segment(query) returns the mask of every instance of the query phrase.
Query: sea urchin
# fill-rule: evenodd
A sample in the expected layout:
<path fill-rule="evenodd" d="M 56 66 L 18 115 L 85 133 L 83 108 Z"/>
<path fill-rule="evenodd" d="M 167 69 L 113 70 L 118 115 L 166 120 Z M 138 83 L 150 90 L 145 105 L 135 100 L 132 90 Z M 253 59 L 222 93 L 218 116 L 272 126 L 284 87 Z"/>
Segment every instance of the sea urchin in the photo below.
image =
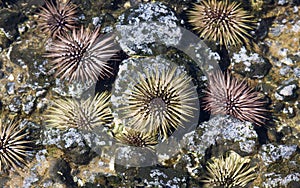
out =
<path fill-rule="evenodd" d="M 246 157 L 242 157 L 238 154 L 233 151 L 229 151 L 224 160 L 223 156 L 219 158 L 211 158 L 212 162 L 208 162 L 207 167 L 207 176 L 201 181 L 205 183 L 205 187 L 222 187 L 226 188 L 237 187 L 245 187 L 248 183 L 256 178 L 255 167 L 250 167 L 250 159 Z"/>
<path fill-rule="evenodd" d="M 50 36 L 55 38 L 58 35 L 65 34 L 66 32 L 71 30 L 75 28 L 76 22 L 76 16 L 77 12 L 76 9 L 77 7 L 68 0 L 65 4 L 57 2 L 57 6 L 56 4 L 55 6 L 52 0 L 44 0 L 46 5 L 46 7 L 41 7 L 41 11 L 39 14 L 40 17 L 38 21 L 39 21 L 39 25 L 42 31 L 50 33 Z"/>
<path fill-rule="evenodd" d="M 179 127 L 183 127 L 188 121 L 189 117 L 193 117 L 195 112 L 194 104 L 196 104 L 197 97 L 197 93 L 194 86 L 191 83 L 191 78 L 183 71 L 175 67 L 162 69 L 158 70 L 158 67 L 154 67 L 152 71 L 145 70 L 144 74 L 138 73 L 139 77 L 133 80 L 133 84 L 126 94 L 126 105 L 122 108 L 124 117 L 128 120 L 127 125 L 139 131 L 152 132 L 157 132 L 161 138 L 166 139 L 170 133 Z"/>
<path fill-rule="evenodd" d="M 89 81 L 87 80 L 97 81 L 98 77 L 104 78 L 105 76 L 109 76 L 112 74 L 111 69 L 107 61 L 115 55 L 117 51 L 114 41 L 113 35 L 106 35 L 100 38 L 99 35 L 100 28 L 99 27 L 93 32 L 85 30 L 82 26 L 80 30 L 73 29 L 72 34 L 68 34 L 62 35 L 57 36 L 58 40 L 55 40 L 50 47 L 47 54 L 44 56 L 47 57 L 52 58 L 51 64 L 54 66 L 51 70 L 56 70 L 56 76 L 60 75 L 60 79 L 69 79 L 69 81 L 77 80 L 78 81 Z"/>
<path fill-rule="evenodd" d="M 77 128 L 84 130 L 91 130 L 97 126 L 104 125 L 108 123 L 112 120 L 112 116 L 109 107 L 109 103 L 108 103 L 110 95 L 106 92 L 92 97 L 87 98 L 89 99 L 79 101 L 75 99 L 59 99 L 53 102 L 55 104 L 48 109 L 48 113 L 45 117 L 49 127 L 55 127 L 61 129 L 72 127 Z"/>
<path fill-rule="evenodd" d="M 189 12 L 189 22 L 193 25 L 195 30 L 205 39 L 217 42 L 222 46 L 228 47 L 230 45 L 236 45 L 240 43 L 247 42 L 248 40 L 247 35 L 249 38 L 248 30 L 252 30 L 252 26 L 250 25 L 252 17 L 243 9 L 239 8 L 240 4 L 236 2 L 229 3 L 228 0 L 221 1 L 213 0 L 204 0 L 199 2 L 201 4 L 195 4 L 194 9 Z"/>
<path fill-rule="evenodd" d="M 139 147 L 150 147 L 157 144 L 157 139 L 155 134 L 143 132 L 140 132 L 134 129 L 126 127 L 124 127 L 123 131 L 115 135 L 116 139 L 122 143 L 125 144 L 132 146 Z"/>
<path fill-rule="evenodd" d="M 26 137 L 29 133 L 25 131 L 26 127 L 20 128 L 18 122 L 11 121 L 9 124 L 2 123 L 2 120 L 0 120 L 0 171 L 7 170 L 12 167 L 14 170 L 18 170 L 18 166 L 19 167 L 26 163 L 25 160 L 26 156 L 28 156 L 27 151 L 31 149 L 32 148 L 28 145 L 32 142 L 26 139 Z"/>
<path fill-rule="evenodd" d="M 224 114 L 230 115 L 243 121 L 253 122 L 261 126 L 266 118 L 267 120 L 266 114 L 265 103 L 262 99 L 259 92 L 254 91 L 253 89 L 249 87 L 246 81 L 240 81 L 234 77 L 228 72 L 224 74 L 220 71 L 216 71 L 208 76 L 208 89 L 205 91 L 206 95 L 204 98 L 205 110 L 209 111 L 213 114 Z"/>

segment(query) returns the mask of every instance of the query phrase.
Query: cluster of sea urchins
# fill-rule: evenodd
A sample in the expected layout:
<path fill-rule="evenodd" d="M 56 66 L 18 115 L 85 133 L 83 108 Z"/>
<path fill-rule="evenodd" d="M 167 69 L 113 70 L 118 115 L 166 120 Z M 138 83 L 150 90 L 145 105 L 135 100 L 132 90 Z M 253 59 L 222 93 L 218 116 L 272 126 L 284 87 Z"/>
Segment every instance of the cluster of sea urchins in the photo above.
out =
<path fill-rule="evenodd" d="M 64 4 L 58 3 L 56 5 L 51 1 L 46 1 L 46 7 L 42 8 L 40 15 L 40 25 L 43 30 L 49 32 L 54 40 L 45 56 L 51 59 L 52 70 L 56 71 L 55 75 L 59 76 L 63 79 L 85 81 L 89 80 L 96 81 L 100 77 L 108 76 L 112 74 L 111 68 L 107 62 L 116 53 L 112 36 L 105 39 L 99 38 L 99 28 L 91 32 L 82 26 L 77 30 L 76 15 L 76 6 L 68 1 Z M 181 121 L 192 115 L 189 102 L 193 100 L 192 93 L 185 85 L 190 79 L 181 79 L 186 76 L 174 76 L 175 69 L 168 70 L 157 70 L 153 72 L 146 72 L 147 77 L 140 76 L 130 94 L 128 94 L 128 105 L 123 109 L 125 113 L 125 118 L 129 118 L 128 124 L 132 128 L 139 130 L 145 129 L 150 132 L 156 131 L 164 140 L 174 130 L 183 125 Z M 251 16 L 245 11 L 240 8 L 238 3 L 225 1 L 207 0 L 195 5 L 195 9 L 189 12 L 190 21 L 200 35 L 206 39 L 215 41 L 225 46 L 234 45 L 247 41 L 248 31 L 253 28 L 249 25 Z M 214 114 L 227 114 L 232 115 L 240 119 L 262 124 L 265 117 L 264 103 L 256 92 L 249 88 L 245 82 L 240 82 L 227 74 L 217 73 L 209 76 L 209 83 L 206 97 L 204 99 L 206 105 L 205 109 L 210 111 Z M 72 110 L 68 110 L 67 114 L 65 108 L 58 108 L 56 113 L 53 107 L 51 117 L 59 111 L 67 116 L 71 115 Z M 64 103 L 76 106 L 74 101 L 67 100 L 55 103 L 57 107 L 62 106 L 58 103 Z M 89 117 L 92 114 L 85 114 Z M 61 127 L 57 123 L 56 127 Z M 76 123 L 70 123 L 75 126 Z M 54 120 L 49 122 L 55 123 Z M 61 125 L 65 126 L 63 122 Z"/>
<path fill-rule="evenodd" d="M 51 0 L 45 0 L 45 7 L 41 7 L 41 11 L 39 14 L 39 26 L 42 31 L 46 32 L 52 37 L 52 41 L 45 55 L 50 61 L 51 69 L 49 72 L 55 71 L 55 76 L 69 81 L 69 82 L 78 81 L 82 83 L 90 81 L 96 82 L 99 78 L 103 79 L 112 75 L 112 68 L 108 62 L 112 57 L 116 55 L 117 50 L 113 35 L 108 35 L 100 36 L 100 26 L 93 31 L 83 26 L 78 27 L 77 18 L 77 6 L 73 4 L 69 0 L 65 3 L 57 1 L 55 3 Z M 69 98 L 65 99 L 60 99 L 53 101 L 52 106 L 48 109 L 48 113 L 45 117 L 49 126 L 61 129 L 72 127 L 84 130 L 92 130 L 96 127 L 110 123 L 112 119 L 109 103 L 110 94 L 105 92 L 96 95 L 85 100 L 78 100 Z"/>
<path fill-rule="evenodd" d="M 41 8 L 39 23 L 41 30 L 49 33 L 53 40 L 47 51 L 45 56 L 51 59 L 50 63 L 52 67 L 51 71 L 55 69 L 55 76 L 58 76 L 62 79 L 66 79 L 70 82 L 75 81 L 85 82 L 91 80 L 95 82 L 100 78 L 112 75 L 111 68 L 108 62 L 108 60 L 115 56 L 117 51 L 113 35 L 100 36 L 100 29 L 99 27 L 93 31 L 86 29 L 82 26 L 79 29 L 76 21 L 77 7 L 69 1 L 66 3 L 57 2 L 56 5 L 51 1 L 45 1 L 46 6 Z"/>
<path fill-rule="evenodd" d="M 146 72 L 145 76 L 141 74 L 127 96 L 128 105 L 123 108 L 125 117 L 129 119 L 130 128 L 125 128 L 115 136 L 118 140 L 129 145 L 141 147 L 157 144 L 157 134 L 165 140 L 172 131 L 183 125 L 182 121 L 193 115 L 193 108 L 191 104 L 195 98 L 193 91 L 186 85 L 192 79 L 184 73 L 180 75 L 175 75 L 176 68 L 171 68 L 167 70 L 158 70 Z M 45 56 L 51 59 L 50 63 L 55 71 L 55 75 L 70 81 L 86 81 L 91 80 L 95 82 L 100 78 L 112 75 L 112 69 L 107 61 L 117 53 L 113 36 L 100 38 L 100 27 L 92 31 L 83 27 L 78 28 L 76 15 L 77 7 L 68 0 L 66 3 L 55 2 L 46 0 L 45 7 L 41 8 L 39 23 L 41 30 L 48 33 L 53 40 Z M 252 29 L 250 25 L 252 16 L 249 15 L 234 2 L 211 0 L 206 0 L 197 5 L 189 12 L 190 22 L 203 38 L 214 41 L 224 46 L 235 45 L 248 41 L 248 31 Z M 239 119 L 249 121 L 262 125 L 266 119 L 264 103 L 258 93 L 249 88 L 245 81 L 240 81 L 226 73 L 217 72 L 208 77 L 208 87 L 205 99 L 205 109 L 210 111 L 214 114 L 229 114 Z M 105 93 L 80 101 L 70 99 L 54 101 L 54 106 L 50 108 L 47 122 L 53 126 L 59 128 L 71 127 L 82 128 L 90 130 L 97 126 L 110 122 L 112 118 L 108 103 L 110 94 Z M 27 151 L 31 149 L 30 142 L 26 138 L 28 134 L 25 129 L 19 127 L 17 122 L 12 122 L 7 124 L 0 121 L 0 171 L 12 168 L 16 169 L 26 163 Z M 208 165 L 209 173 L 205 181 L 211 184 L 228 185 L 226 181 L 218 181 L 225 176 L 231 176 L 248 161 L 240 158 L 235 154 L 231 154 L 225 159 L 216 159 Z M 235 182 L 238 185 L 243 185 L 255 178 L 247 168 L 240 172 L 245 176 Z M 233 166 L 231 171 L 226 174 L 218 175 L 218 171 L 233 163 L 232 160 L 240 160 L 238 168 Z M 142 132 L 144 128 L 148 132 Z"/>
<path fill-rule="evenodd" d="M 45 7 L 41 7 L 38 23 L 42 32 L 47 32 L 52 39 L 45 55 L 50 61 L 51 68 L 49 72 L 55 71 L 55 76 L 70 82 L 77 81 L 82 83 L 91 81 L 95 83 L 99 78 L 103 79 L 112 75 L 112 68 L 108 62 L 115 55 L 118 50 L 114 41 L 114 35 L 106 35 L 100 36 L 100 26 L 92 31 L 82 26 L 78 26 L 77 19 L 77 6 L 73 4 L 68 0 L 65 4 L 59 1 L 45 0 Z M 109 124 L 112 120 L 111 112 L 109 105 L 110 93 L 104 92 L 90 97 L 86 99 L 78 100 L 74 98 L 70 98 L 54 100 L 49 108 L 45 117 L 47 125 L 54 128 L 65 129 L 72 127 L 78 129 L 91 131 L 98 127 Z"/>

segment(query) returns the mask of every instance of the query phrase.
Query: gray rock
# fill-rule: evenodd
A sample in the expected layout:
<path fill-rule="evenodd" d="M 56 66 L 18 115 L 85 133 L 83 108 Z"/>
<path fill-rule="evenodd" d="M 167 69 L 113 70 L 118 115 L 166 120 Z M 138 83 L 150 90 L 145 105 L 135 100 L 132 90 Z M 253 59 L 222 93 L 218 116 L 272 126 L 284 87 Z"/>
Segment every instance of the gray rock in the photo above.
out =
<path fill-rule="evenodd" d="M 300 78 L 300 68 L 298 67 L 294 68 L 293 72 L 294 70 L 294 75 L 298 78 Z"/>
<path fill-rule="evenodd" d="M 299 170 L 300 166 L 299 155 L 300 155 L 298 145 L 281 145 L 270 143 L 262 146 L 259 153 L 261 157 L 262 161 L 266 167 L 266 172 L 263 173 L 262 180 L 264 187 L 269 187 L 273 188 L 282 187 L 291 187 L 288 185 L 296 183 L 300 181 L 300 175 Z"/>
<path fill-rule="evenodd" d="M 15 83 L 13 82 L 8 82 L 6 85 L 6 89 L 8 94 L 11 95 L 13 95 L 15 92 Z"/>
<path fill-rule="evenodd" d="M 282 100 L 286 101 L 287 100 L 291 100 L 296 99 L 298 95 L 297 96 L 297 91 L 298 87 L 296 82 L 289 82 L 285 84 L 284 84 L 277 88 L 275 95 L 276 99 L 278 100 Z"/>
<path fill-rule="evenodd" d="M 155 2 L 153 3 L 139 4 L 139 7 L 132 8 L 127 11 L 119 17 L 119 22 L 116 27 L 121 48 L 125 51 L 130 54 L 145 54 L 147 55 L 160 54 L 162 49 L 162 44 L 171 45 L 176 45 L 180 41 L 181 33 L 180 29 L 177 27 L 179 22 L 173 11 L 161 2 Z"/>
<path fill-rule="evenodd" d="M 234 53 L 232 59 L 232 64 L 235 71 L 244 76 L 252 78 L 262 78 L 267 75 L 272 66 L 268 60 L 256 53 L 248 52 L 247 51 L 244 46 L 242 47 L 239 53 Z"/>
<path fill-rule="evenodd" d="M 139 186 L 144 187 L 180 187 L 184 188 L 188 186 L 190 179 L 187 171 L 183 169 L 177 167 L 173 168 L 166 168 L 162 167 L 150 166 L 151 167 L 131 168 L 128 169 L 122 173 L 121 174 L 125 177 L 123 178 L 127 179 L 126 187 L 135 187 L 139 185 Z M 138 177 L 140 178 L 135 178 Z"/>
<path fill-rule="evenodd" d="M 189 138 L 187 143 L 188 149 L 192 152 L 196 152 L 199 157 L 200 158 L 204 156 L 207 148 L 222 142 L 221 147 L 223 146 L 225 147 L 220 149 L 225 153 L 224 149 L 228 150 L 229 149 L 233 149 L 238 150 L 245 153 L 251 153 L 255 151 L 255 147 L 258 143 L 258 136 L 254 129 L 253 130 L 253 125 L 249 122 L 241 122 L 241 121 L 229 116 L 216 116 L 211 118 L 208 122 L 201 123 L 193 135 L 194 136 Z"/>
<path fill-rule="evenodd" d="M 8 106 L 9 110 L 12 112 L 19 112 L 21 111 L 22 101 L 20 96 L 17 96 L 13 97 L 9 105 Z"/>
<path fill-rule="evenodd" d="M 34 110 L 35 106 L 36 97 L 32 96 L 33 95 L 28 95 L 25 100 L 22 104 L 22 110 L 23 110 L 25 114 L 29 114 Z"/>
<path fill-rule="evenodd" d="M 96 155 L 86 143 L 85 139 L 82 135 L 77 129 L 71 128 L 67 130 L 49 129 L 44 131 L 42 137 L 42 144 L 45 145 L 55 145 L 59 148 L 65 151 L 65 153 L 71 161 L 77 164 L 86 164 Z"/>

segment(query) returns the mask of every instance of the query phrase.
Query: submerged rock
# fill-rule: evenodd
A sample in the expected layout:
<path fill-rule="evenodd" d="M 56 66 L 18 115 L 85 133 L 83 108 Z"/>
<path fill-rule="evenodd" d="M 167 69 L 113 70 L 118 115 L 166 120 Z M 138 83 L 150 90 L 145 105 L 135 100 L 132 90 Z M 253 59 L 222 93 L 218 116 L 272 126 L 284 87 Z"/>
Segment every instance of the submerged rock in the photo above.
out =
<path fill-rule="evenodd" d="M 138 6 L 127 10 L 126 12 L 119 17 L 119 22 L 116 27 L 117 32 L 118 40 L 122 49 L 130 55 L 134 54 L 138 54 L 153 55 L 160 54 L 164 48 L 162 45 L 175 46 L 180 40 L 182 34 L 180 29 L 178 26 L 178 19 L 173 11 L 164 4 L 160 2 L 155 2 L 153 3 L 139 4 Z"/>
<path fill-rule="evenodd" d="M 256 147 L 258 144 L 258 136 L 256 132 L 253 128 L 253 125 L 249 122 L 242 122 L 232 117 L 226 116 L 216 116 L 211 118 L 208 122 L 204 122 L 200 124 L 198 128 L 193 132 L 185 135 L 186 142 L 185 155 L 183 159 L 187 165 L 186 168 L 188 169 L 192 176 L 198 179 L 203 171 L 202 167 L 199 164 L 205 160 L 207 156 L 218 156 L 223 155 L 226 151 L 233 150 L 239 153 L 246 155 L 250 155 L 256 152 Z"/>
<path fill-rule="evenodd" d="M 252 185 L 256 187 L 300 187 L 300 174 L 299 139 L 300 135 L 299 122 L 300 105 L 299 100 L 300 75 L 299 42 L 300 26 L 298 1 L 266 1 L 261 6 L 261 12 L 253 12 L 261 16 L 257 19 L 266 19 L 268 22 L 255 41 L 263 53 L 255 52 L 251 49 L 242 48 L 231 57 L 233 69 L 241 75 L 259 80 L 264 88 L 267 84 L 267 92 L 275 109 L 276 126 L 265 128 L 270 132 L 267 138 L 262 138 L 261 130 L 254 127 L 250 122 L 242 122 L 231 117 L 213 116 L 209 121 L 198 123 L 184 134 L 182 139 L 169 142 L 171 147 L 160 150 L 154 158 L 156 166 L 131 167 L 118 163 L 118 159 L 133 164 L 140 158 L 145 160 L 154 153 L 147 148 L 141 155 L 134 150 L 128 150 L 127 146 L 118 147 L 112 135 L 107 134 L 108 130 L 81 132 L 75 129 L 62 130 L 46 129 L 40 132 L 40 125 L 31 122 L 43 121 L 43 113 L 54 97 L 80 97 L 94 93 L 94 85 L 89 83 L 73 84 L 56 79 L 49 70 L 49 63 L 43 56 L 47 39 L 41 33 L 36 26 L 37 8 L 45 2 L 37 0 L 21 1 L 1 1 L 0 20 L 0 83 L 0 111 L 12 116 L 19 115 L 30 122 L 30 137 L 38 138 L 38 150 L 30 164 L 22 169 L 25 174 L 19 175 L 11 170 L 7 176 L 1 172 L 0 187 L 102 187 L 202 187 L 201 181 L 205 173 L 206 162 L 214 157 L 218 157 L 229 150 L 233 150 L 244 158 L 249 157 L 253 163 L 260 164 L 256 171 L 258 176 Z M 178 29 L 179 24 L 188 29 L 186 12 L 193 6 L 190 0 L 143 3 L 139 0 L 127 1 L 94 1 L 72 0 L 79 8 L 78 20 L 85 25 L 95 26 L 101 24 L 103 27 L 102 31 L 113 31 L 115 26 L 122 49 L 132 56 L 120 66 L 120 74 L 125 71 L 130 72 L 130 62 L 138 63 L 137 59 L 144 60 L 138 55 L 153 56 L 161 54 L 166 56 L 152 57 L 157 61 L 164 63 L 164 57 L 181 67 L 192 77 L 199 95 L 205 86 L 202 81 L 206 79 L 196 65 L 189 66 L 195 62 L 205 60 L 201 53 L 196 53 L 204 49 L 209 55 L 208 59 L 224 60 L 224 55 L 220 56 L 203 45 L 189 48 L 190 38 L 184 38 L 183 30 Z M 177 47 L 179 41 L 195 54 L 195 59 L 189 58 L 168 47 Z M 122 100 L 117 96 L 113 96 L 112 100 Z M 251 9 L 247 3 L 243 7 Z M 264 144 L 258 141 L 266 139 Z M 118 83 L 114 83 L 116 88 L 118 90 Z M 129 83 L 124 81 L 123 86 Z M 208 62 L 207 67 L 212 68 Z M 119 147 L 121 152 L 116 152 Z M 153 64 L 149 63 L 148 68 Z M 121 12 L 129 7 L 125 12 Z"/>
<path fill-rule="evenodd" d="M 266 76 L 271 68 L 272 66 L 267 59 L 266 59 L 262 56 L 256 53 L 251 52 L 247 52 L 247 50 L 243 47 L 242 47 L 239 53 L 234 53 L 232 59 L 232 68 L 237 72 L 242 75 L 247 77 L 260 79 Z"/>
<path fill-rule="evenodd" d="M 297 98 L 298 97 L 297 93 L 297 89 L 298 89 L 297 83 L 292 81 L 293 82 L 287 82 L 279 87 L 278 87 L 276 92 L 275 95 L 276 99 L 279 100 L 285 100 L 283 101 L 293 100 Z"/>
<path fill-rule="evenodd" d="M 79 131 L 73 128 L 71 128 L 65 131 L 62 131 L 58 129 L 51 129 L 44 131 L 43 140 L 42 144 L 46 146 L 49 146 L 54 145 L 63 150 L 68 157 L 70 161 L 74 162 L 76 164 L 87 164 L 95 155 L 95 154 L 87 144 L 84 137 L 82 135 Z"/>
<path fill-rule="evenodd" d="M 263 187 L 292 187 L 292 185 L 299 185 L 300 175 L 299 171 L 300 167 L 300 154 L 299 149 L 297 145 L 283 145 L 273 144 L 269 143 L 271 144 L 266 144 L 261 147 L 260 154 L 262 162 L 265 164 L 265 167 L 263 172 L 261 172 L 262 182 Z"/>
<path fill-rule="evenodd" d="M 71 176 L 71 168 L 67 162 L 65 160 L 61 159 L 55 159 L 57 160 L 53 161 L 51 165 L 49 170 L 50 178 L 52 178 L 54 182 L 62 183 L 67 185 L 67 187 L 71 187 L 75 185 L 73 180 Z"/>

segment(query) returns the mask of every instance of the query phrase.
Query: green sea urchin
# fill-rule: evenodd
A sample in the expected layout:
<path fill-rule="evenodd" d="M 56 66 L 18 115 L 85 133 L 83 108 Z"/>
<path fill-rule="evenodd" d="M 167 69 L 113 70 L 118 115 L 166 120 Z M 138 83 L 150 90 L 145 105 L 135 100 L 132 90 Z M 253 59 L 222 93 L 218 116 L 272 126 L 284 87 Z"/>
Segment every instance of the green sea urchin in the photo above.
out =
<path fill-rule="evenodd" d="M 179 127 L 183 127 L 190 117 L 194 116 L 194 112 L 195 108 L 193 106 L 196 102 L 194 101 L 198 100 L 196 91 L 194 86 L 191 86 L 191 78 L 184 72 L 179 73 L 178 68 L 175 67 L 171 68 L 159 69 L 157 67 L 152 70 L 147 70 L 143 73 L 138 73 L 139 77 L 132 81 L 132 86 L 125 95 L 125 106 L 121 108 L 124 118 L 129 119 L 126 125 L 139 131 L 152 132 L 157 132 L 164 139 L 166 139 L 170 133 Z"/>
<path fill-rule="evenodd" d="M 136 131 L 135 129 L 125 127 L 124 126 L 123 131 L 119 132 L 115 135 L 115 138 L 122 143 L 125 144 L 132 146 L 139 147 L 149 147 L 158 144 L 157 138 L 155 134 L 156 133 L 149 133 Z"/>
<path fill-rule="evenodd" d="M 111 112 L 109 106 L 109 100 L 110 96 L 106 91 L 93 97 L 89 97 L 88 99 L 79 101 L 75 99 L 70 98 L 66 99 L 59 99 L 53 102 L 54 104 L 48 110 L 48 114 L 44 117 L 46 117 L 46 121 L 50 127 L 55 127 L 61 129 L 69 128 L 70 127 L 77 128 L 85 130 L 91 130 L 97 126 L 105 125 L 111 121 L 112 117 Z"/>
<path fill-rule="evenodd" d="M 27 155 L 28 157 L 27 151 L 31 150 L 32 148 L 29 144 L 33 141 L 26 140 L 26 136 L 30 133 L 25 131 L 26 127 L 21 128 L 18 126 L 20 122 L 16 122 L 12 121 L 10 123 L 6 124 L 1 121 L 3 120 L 0 120 L 0 171 L 4 171 L 10 169 L 8 168 L 12 168 L 17 171 L 19 166 L 20 167 L 26 163 L 25 159 Z"/>
<path fill-rule="evenodd" d="M 224 159 L 223 155 L 219 158 L 212 158 L 210 163 L 208 161 L 207 168 L 207 173 L 202 182 L 204 182 L 206 187 L 222 187 L 226 188 L 237 187 L 245 187 L 248 183 L 256 178 L 255 169 L 257 167 L 250 167 L 250 159 L 246 157 L 242 157 L 238 154 L 233 151 L 229 151 Z"/>

